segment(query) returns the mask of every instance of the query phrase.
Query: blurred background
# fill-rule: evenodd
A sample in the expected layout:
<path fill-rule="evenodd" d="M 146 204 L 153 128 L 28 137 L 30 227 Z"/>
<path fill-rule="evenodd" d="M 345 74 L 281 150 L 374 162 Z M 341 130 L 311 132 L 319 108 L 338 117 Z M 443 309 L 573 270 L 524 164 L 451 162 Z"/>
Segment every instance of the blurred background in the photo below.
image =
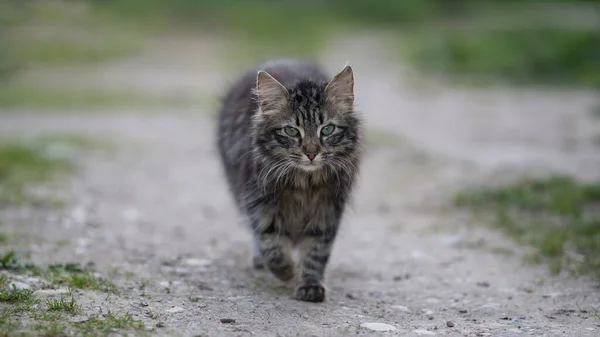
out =
<path fill-rule="evenodd" d="M 340 241 L 337 281 L 349 279 L 350 289 L 399 289 L 397 295 L 422 293 L 422 280 L 436 284 L 431 291 L 462 293 L 445 281 L 465 277 L 488 279 L 487 266 L 495 266 L 502 272 L 493 277 L 492 287 L 520 288 L 534 278 L 533 269 L 518 269 L 498 233 L 474 231 L 464 223 L 487 225 L 534 249 L 532 261 L 549 261 L 551 272 L 569 271 L 600 274 L 600 1 L 511 0 L 0 0 L 0 249 L 33 250 L 32 260 L 43 263 L 79 259 L 144 274 L 153 281 L 156 271 L 148 261 L 152 256 L 156 265 L 186 254 L 201 258 L 199 266 L 216 262 L 205 280 L 242 280 L 246 276 L 235 267 L 246 263 L 249 236 L 231 229 L 236 219 L 222 179 L 214 144 L 214 125 L 220 94 L 242 72 L 265 60 L 289 57 L 319 60 L 332 74 L 349 62 L 354 66 L 357 103 L 365 116 L 367 157 L 356 204 L 357 211 L 348 220 L 345 239 Z M 527 316 L 543 305 L 516 294 L 514 307 Z M 490 212 L 490 221 L 481 217 L 468 221 L 448 214 L 459 209 Z M 575 286 L 563 292 L 565 301 L 576 301 L 573 291 L 586 295 L 590 288 Z M 447 265 L 423 263 L 418 256 L 430 254 L 438 262 L 459 256 Z M 207 289 L 230 296 L 230 286 L 214 281 Z M 398 267 L 427 277 L 397 278 Z M 57 188 L 52 178 L 64 173 L 73 179 Z M 544 304 L 564 309 L 552 294 Z M 418 300 L 401 303 L 418 309 L 425 301 Z M 0 270 L 13 255 L 0 256 Z M 58 216 L 55 207 L 67 206 L 64 217 Z M 440 303 L 455 303 L 453 294 Z M 441 198 L 447 207 L 440 211 L 437 207 Z M 354 275 L 365 276 L 352 286 Z M 164 286 L 149 284 L 158 293 Z M 577 320 L 578 327 L 592 322 Z M 109 154 L 96 156 L 98 148 Z M 227 257 L 237 262 L 219 263 Z M 534 178 L 520 179 L 525 172 Z"/>
<path fill-rule="evenodd" d="M 385 39 L 379 50 L 362 50 L 363 54 L 384 54 L 401 64 L 427 74 L 452 76 L 464 83 L 600 88 L 600 18 L 598 1 L 504 0 L 471 1 L 467 0 L 329 0 L 325 1 L 269 0 L 86 0 L 1 0 L 0 5 L 0 106 L 38 106 L 162 104 L 186 105 L 210 101 L 211 92 L 185 92 L 186 83 L 198 86 L 208 79 L 173 78 L 175 71 L 187 67 L 193 75 L 226 77 L 263 59 L 289 56 L 321 58 L 326 49 L 331 49 L 334 41 L 362 36 Z M 170 91 L 156 95 L 151 86 L 172 87 Z M 163 85 L 142 80 L 143 72 L 149 81 L 163 81 Z M 134 60 L 139 62 L 114 62 L 118 60 Z M 353 61 L 354 55 L 349 54 L 346 61 Z M 111 64 L 103 69 L 98 68 L 103 64 Z"/>
<path fill-rule="evenodd" d="M 110 139 L 114 129 L 130 136 L 182 150 L 159 161 L 161 170 L 167 170 L 166 162 L 196 158 L 195 165 L 207 166 L 209 172 L 216 171 L 216 156 L 195 158 L 195 144 L 208 143 L 220 94 L 242 71 L 268 59 L 287 57 L 316 59 L 333 72 L 350 62 L 355 68 L 357 100 L 367 119 L 367 146 L 375 153 L 378 148 L 406 143 L 424 153 L 406 159 L 401 164 L 426 175 L 421 169 L 427 156 L 458 159 L 453 165 L 445 164 L 444 182 L 469 181 L 473 176 L 463 173 L 462 162 L 473 163 L 487 173 L 506 168 L 557 172 L 578 178 L 599 179 L 600 169 L 600 1 L 504 0 L 279 0 L 0 0 L 0 130 L 2 136 L 57 131 L 75 134 L 43 138 L 25 147 L 11 139 L 0 142 L 0 204 L 32 201 L 22 191 L 26 183 L 43 181 L 53 172 L 67 166 L 47 158 L 49 145 L 56 155 L 56 142 L 73 147 L 88 147 L 90 134 Z M 567 208 L 579 224 L 583 202 L 597 205 L 599 185 L 583 185 L 561 178 L 507 189 L 506 199 L 562 213 Z M 571 234 L 552 227 L 546 239 L 533 242 L 560 256 Z M 600 233 L 596 222 L 586 223 L 577 232 L 589 251 L 600 250 Z M 414 180 L 418 191 L 429 187 L 436 190 L 443 182 L 426 176 L 424 185 L 408 174 L 396 188 Z M 538 227 L 513 227 L 502 224 L 513 233 L 540 232 Z M 180 177 L 185 187 L 196 170 Z M 199 136 L 183 133 L 194 124 Z M 198 117 L 192 125 L 181 115 Z M 213 200 L 212 194 L 189 198 Z M 488 199 L 475 193 L 474 202 Z M 166 120 L 149 119 L 157 114 Z M 224 193 L 219 181 L 215 190 Z M 597 258 L 592 264 L 600 271 Z"/>

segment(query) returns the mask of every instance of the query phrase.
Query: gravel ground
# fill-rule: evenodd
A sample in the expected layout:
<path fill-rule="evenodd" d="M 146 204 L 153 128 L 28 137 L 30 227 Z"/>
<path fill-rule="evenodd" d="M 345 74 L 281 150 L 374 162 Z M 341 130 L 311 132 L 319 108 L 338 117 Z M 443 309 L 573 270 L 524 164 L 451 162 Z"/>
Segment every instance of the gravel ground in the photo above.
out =
<path fill-rule="evenodd" d="M 369 142 L 359 184 L 337 240 L 327 274 L 329 300 L 321 305 L 291 300 L 293 286 L 282 283 L 269 274 L 250 268 L 250 236 L 241 223 L 225 186 L 214 144 L 214 120 L 207 111 L 95 111 L 89 114 L 58 111 L 3 111 L 0 115 L 0 134 L 18 136 L 63 132 L 103 137 L 120 143 L 119 151 L 109 156 L 86 155 L 80 162 L 82 169 L 63 188 L 70 202 L 64 210 L 1 210 L 0 219 L 30 239 L 23 246 L 37 263 L 74 261 L 93 262 L 102 273 L 110 273 L 124 292 L 112 297 L 91 291 L 77 291 L 77 299 L 84 309 L 81 318 L 93 312 L 129 312 L 159 335 L 208 336 L 321 336 L 368 335 L 518 336 L 523 335 L 566 336 L 597 336 L 600 332 L 600 318 L 594 310 L 600 307 L 600 290 L 592 280 L 549 275 L 546 267 L 524 264 L 526 249 L 517 247 L 502 235 L 479 226 L 470 226 L 469 217 L 447 206 L 450 193 L 469 184 L 505 180 L 523 172 L 562 171 L 586 178 L 597 178 L 600 171 L 600 151 L 593 141 L 600 124 L 589 117 L 588 111 L 600 101 L 590 93 L 496 89 L 466 90 L 414 80 L 408 71 L 366 52 L 381 49 L 380 42 L 355 37 L 351 42 L 340 40 L 324 53 L 323 62 L 334 71 L 350 59 L 355 69 L 357 98 L 367 120 Z M 117 70 L 138 63 L 139 74 L 131 72 L 105 79 L 144 90 L 203 90 L 209 94 L 219 91 L 228 78 L 219 78 L 214 64 L 194 64 L 197 72 L 178 71 L 206 56 L 206 49 L 198 48 L 198 59 L 185 61 L 152 57 L 107 65 L 95 73 L 118 74 Z M 197 88 L 190 77 L 201 73 L 204 65 L 208 71 Z M 166 69 L 168 76 L 156 70 L 154 81 L 145 69 Z M 19 281 L 35 288 L 35 279 Z M 161 82 L 163 74 L 172 81 Z"/>

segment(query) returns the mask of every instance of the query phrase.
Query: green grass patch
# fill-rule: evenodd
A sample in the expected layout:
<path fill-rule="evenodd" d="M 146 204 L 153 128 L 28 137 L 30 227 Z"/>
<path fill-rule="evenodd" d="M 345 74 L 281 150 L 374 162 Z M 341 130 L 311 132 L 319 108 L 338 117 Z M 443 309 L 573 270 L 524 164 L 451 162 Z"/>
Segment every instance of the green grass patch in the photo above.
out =
<path fill-rule="evenodd" d="M 28 289 L 18 289 L 12 286 L 12 288 L 0 291 L 0 302 L 11 303 L 19 303 L 28 301 L 33 298 L 32 291 Z"/>
<path fill-rule="evenodd" d="M 34 204 L 44 204 L 46 200 L 38 198 L 30 190 L 33 185 L 47 182 L 62 174 L 72 171 L 75 168 L 70 159 L 55 156 L 51 153 L 53 143 L 34 141 L 28 142 L 0 141 L 0 207 L 11 205 Z"/>
<path fill-rule="evenodd" d="M 365 138 L 366 146 L 375 148 L 386 147 L 397 147 L 407 142 L 400 135 L 392 133 L 386 130 L 371 128 L 367 128 L 365 131 Z"/>
<path fill-rule="evenodd" d="M 570 29 L 541 27 L 535 28 L 509 27 L 490 29 L 473 27 L 472 29 L 452 29 L 426 30 L 412 37 L 404 50 L 410 62 L 418 68 L 427 72 L 436 72 L 449 74 L 460 79 L 466 79 L 476 82 L 502 82 L 523 85 L 568 85 L 600 88 L 600 31 L 596 29 Z"/>
<path fill-rule="evenodd" d="M 28 274 L 43 277 L 55 285 L 65 287 L 71 288 L 95 290 L 112 294 L 119 294 L 119 289 L 115 284 L 100 276 L 92 269 L 77 263 L 53 264 L 46 267 L 41 267 L 27 261 L 22 260 L 14 251 L 9 251 L 0 257 L 0 269 L 7 270 L 23 274 Z"/>
<path fill-rule="evenodd" d="M 209 105 L 208 101 L 205 97 L 184 95 L 153 95 L 136 92 L 116 91 L 97 89 L 82 89 L 60 88 L 10 82 L 0 83 L 0 107 L 8 108 L 15 107 L 52 108 L 109 108 L 113 107 L 156 108 L 170 108 L 205 107 Z"/>
<path fill-rule="evenodd" d="M 90 10 L 90 5 L 86 1 L 76 2 L 58 1 L 54 0 L 45 1 L 3 1 L 0 6 L 0 27 L 4 32 L 0 43 L 0 75 L 9 74 L 20 67 L 42 65 L 69 64 L 76 62 L 96 62 L 133 54 L 143 49 L 143 39 L 134 26 L 124 26 L 122 21 L 115 21 L 108 17 L 103 17 Z"/>
<path fill-rule="evenodd" d="M 485 187 L 466 190 L 456 195 L 454 201 L 456 205 L 470 209 L 475 212 L 493 216 L 489 223 L 494 227 L 502 230 L 518 242 L 531 245 L 538 250 L 537 260 L 544 260 L 548 262 L 552 272 L 567 270 L 577 273 L 590 273 L 600 276 L 600 183 L 584 183 L 565 176 L 555 176 L 550 178 L 540 179 L 528 178 L 508 186 L 498 187 Z"/>
<path fill-rule="evenodd" d="M 85 335 L 102 336 L 108 335 L 112 333 L 127 331 L 132 331 L 138 333 L 138 334 L 143 333 L 144 325 L 141 321 L 135 320 L 131 315 L 127 313 L 123 315 L 116 315 L 110 312 L 105 316 L 107 317 L 102 318 L 98 315 L 93 315 L 86 321 L 82 323 L 79 323 L 77 327 L 79 331 Z"/>
<path fill-rule="evenodd" d="M 63 298 L 59 299 L 48 299 L 46 302 L 46 310 L 51 311 L 56 311 L 69 313 L 74 315 L 81 311 L 81 307 L 76 303 L 74 297 L 69 301 Z"/>
<path fill-rule="evenodd" d="M 54 196 L 42 195 L 36 192 L 35 187 L 51 184 L 73 172 L 76 168 L 75 162 L 76 158 L 91 151 L 97 151 L 102 154 L 107 154 L 115 150 L 115 144 L 104 140 L 86 137 L 75 134 L 50 134 L 31 139 L 0 139 L 0 208 L 15 205 L 51 206 L 62 205 L 61 201 Z"/>

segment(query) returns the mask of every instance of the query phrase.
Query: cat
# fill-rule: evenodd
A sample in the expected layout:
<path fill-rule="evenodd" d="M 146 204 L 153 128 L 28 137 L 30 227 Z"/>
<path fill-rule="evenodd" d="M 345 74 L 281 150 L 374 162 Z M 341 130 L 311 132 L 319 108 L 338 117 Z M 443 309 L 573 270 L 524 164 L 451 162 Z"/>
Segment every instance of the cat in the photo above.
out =
<path fill-rule="evenodd" d="M 301 301 L 323 302 L 326 297 L 324 275 L 344 210 L 356 180 L 362 152 L 362 119 L 354 105 L 354 70 L 348 65 L 333 77 L 328 77 L 321 67 L 310 61 L 283 59 L 266 62 L 247 72 L 232 85 L 225 94 L 219 114 L 217 136 L 218 150 L 229 187 L 238 208 L 252 230 L 254 241 L 253 264 L 255 268 L 266 268 L 280 280 L 288 281 L 297 276 L 294 298 Z M 293 248 L 300 248 L 302 255 L 297 269 L 291 254 Z"/>

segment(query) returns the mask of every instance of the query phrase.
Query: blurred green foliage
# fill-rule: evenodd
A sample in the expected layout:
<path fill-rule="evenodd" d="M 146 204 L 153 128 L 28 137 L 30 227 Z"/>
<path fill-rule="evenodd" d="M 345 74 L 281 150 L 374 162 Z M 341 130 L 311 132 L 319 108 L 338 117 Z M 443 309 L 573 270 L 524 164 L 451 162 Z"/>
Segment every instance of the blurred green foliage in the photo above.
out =
<path fill-rule="evenodd" d="M 70 171 L 73 167 L 71 162 L 64 158 L 50 156 L 49 151 L 54 143 L 45 141 L 29 142 L 8 142 L 4 141 L 0 143 L 0 208 L 7 205 L 22 204 L 34 204 L 47 203 L 43 200 L 38 198 L 27 189 L 33 184 L 46 182 L 57 176 L 58 174 L 66 171 Z"/>
<path fill-rule="evenodd" d="M 511 5 L 517 21 L 515 25 L 491 29 L 474 26 L 470 29 L 455 29 L 437 24 L 437 29 L 416 29 L 417 34 L 408 48 L 407 59 L 420 69 L 469 76 L 479 79 L 500 79 L 519 84 L 574 85 L 600 87 L 600 29 L 575 29 L 555 27 L 523 27 L 522 22 L 535 19 L 520 14 L 518 5 L 589 5 L 600 4 L 598 0 L 563 1 L 551 0 L 518 0 L 512 1 L 488 0 L 477 1 L 461 0 L 377 0 L 331 0 L 325 1 L 307 0 L 303 1 L 293 0 L 206 0 L 202 1 L 174 0 L 168 3 L 160 0 L 91 0 L 97 7 L 130 17 L 155 22 L 169 22 L 168 27 L 174 24 L 199 26 L 206 30 L 226 29 L 244 33 L 259 41 L 264 39 L 281 47 L 287 44 L 306 46 L 318 46 L 331 30 L 340 27 L 355 26 L 388 28 L 402 32 L 407 27 L 428 25 L 458 18 L 467 21 L 481 17 L 496 15 L 496 5 Z M 597 14 L 600 21 L 600 9 L 596 7 Z M 542 16 L 546 6 L 537 15 Z"/>
<path fill-rule="evenodd" d="M 548 9 L 556 11 L 555 5 L 582 6 L 582 13 L 596 13 L 600 22 L 600 0 L 512 0 L 402 0 L 302 0 L 74 0 L 34 0 L 28 1 L 6 0 L 0 3 L 0 24 L 9 34 L 0 35 L 0 77 L 6 77 L 25 65 L 83 61 L 97 61 L 129 54 L 141 48 L 135 35 L 137 29 L 151 35 L 181 30 L 203 34 L 222 33 L 242 36 L 236 42 L 240 48 L 250 45 L 268 55 L 273 55 L 276 50 L 288 50 L 297 56 L 307 50 L 318 50 L 332 33 L 357 28 L 381 28 L 397 32 L 400 40 L 408 35 L 411 44 L 402 48 L 407 59 L 420 69 L 485 79 L 503 79 L 509 83 L 592 86 L 600 88 L 600 32 L 598 27 L 564 27 L 550 20 L 541 26 L 527 24 L 543 16 Z M 499 13 L 514 17 L 498 28 L 482 27 L 474 22 L 492 20 Z M 524 15 L 519 6 L 539 6 L 540 11 L 528 11 L 529 15 Z M 31 34 L 31 26 L 41 28 Z M 464 28 L 456 29 L 457 23 Z"/>
<path fill-rule="evenodd" d="M 537 84 L 552 85 L 573 84 L 600 88 L 600 31 L 596 30 L 574 29 L 568 30 L 553 28 L 541 28 L 524 30 L 476 30 L 467 32 L 461 31 L 440 31 L 433 34 L 422 35 L 410 46 L 409 59 L 420 68 L 429 71 L 439 71 L 459 75 L 469 75 L 477 79 L 492 80 L 498 79 L 517 84 Z"/>
<path fill-rule="evenodd" d="M 465 190 L 455 196 L 455 205 L 493 216 L 490 224 L 508 234 L 519 242 L 529 244 L 536 248 L 538 252 L 537 259 L 545 258 L 550 264 L 551 271 L 556 272 L 563 270 L 600 275 L 600 182 L 590 183 L 581 182 L 569 177 L 556 176 L 543 179 L 525 179 L 510 185 L 495 188 L 485 187 Z"/>

